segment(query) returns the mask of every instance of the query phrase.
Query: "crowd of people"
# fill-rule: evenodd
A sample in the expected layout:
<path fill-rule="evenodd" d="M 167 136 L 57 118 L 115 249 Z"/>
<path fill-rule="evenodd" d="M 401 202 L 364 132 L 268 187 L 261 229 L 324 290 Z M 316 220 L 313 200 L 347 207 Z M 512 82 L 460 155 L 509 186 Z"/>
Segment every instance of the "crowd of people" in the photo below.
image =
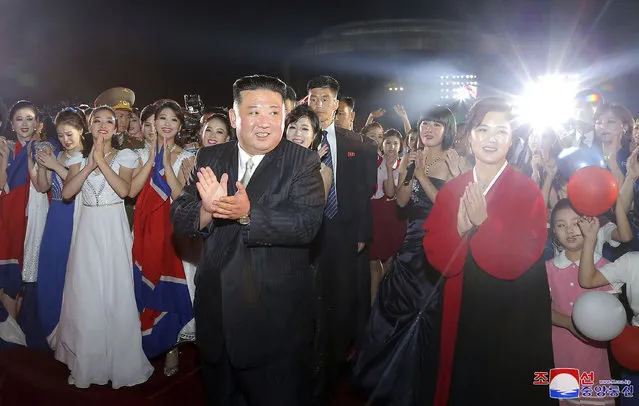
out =
<path fill-rule="evenodd" d="M 149 359 L 164 356 L 182 341 L 196 340 L 200 352 L 204 383 L 211 405 L 319 405 L 327 403 L 338 381 L 348 376 L 356 393 L 378 405 L 442 405 L 554 404 L 546 389 L 531 384 L 535 372 L 562 367 L 594 372 L 597 380 L 612 379 L 607 345 L 584 337 L 571 320 L 572 305 L 588 288 L 608 291 L 628 303 L 631 325 L 639 326 L 639 287 L 634 287 L 639 212 L 633 208 L 639 177 L 639 126 L 624 106 L 575 96 L 574 117 L 563 129 L 521 125 L 509 101 L 499 98 L 479 99 L 461 124 L 447 106 L 425 106 L 418 120 L 411 120 L 402 106 L 394 106 L 404 128 L 385 128 L 377 121 L 385 111 L 371 112 L 363 129 L 354 132 L 355 102 L 340 94 L 339 82 L 328 75 L 310 79 L 301 101 L 292 88 L 274 77 L 257 75 L 239 78 L 233 86 L 232 109 L 207 109 L 201 117 L 197 140 L 184 137 L 185 109 L 173 100 L 162 99 L 137 111 L 129 100 L 102 100 L 90 106 L 69 106 L 57 113 L 50 127 L 34 103 L 19 100 L 8 111 L 0 101 L 0 348 L 21 345 L 50 352 L 70 369 L 69 383 L 81 388 L 109 384 L 114 388 L 142 384 L 154 373 Z M 619 184 L 619 196 L 612 210 L 596 219 L 579 214 L 567 197 L 568 174 L 561 171 L 562 156 L 579 153 L 600 157 Z M 609 394 L 565 404 L 615 405 L 615 398 Z M 623 371 L 633 383 L 639 380 L 633 371 Z"/>

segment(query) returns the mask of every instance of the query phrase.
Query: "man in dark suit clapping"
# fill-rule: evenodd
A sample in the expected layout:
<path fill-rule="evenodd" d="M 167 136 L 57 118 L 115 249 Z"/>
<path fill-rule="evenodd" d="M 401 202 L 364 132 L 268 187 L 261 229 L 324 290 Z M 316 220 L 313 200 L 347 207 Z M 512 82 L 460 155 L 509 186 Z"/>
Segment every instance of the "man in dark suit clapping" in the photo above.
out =
<path fill-rule="evenodd" d="M 303 379 L 313 327 L 312 277 L 309 266 L 309 245 L 320 228 L 324 206 L 324 192 L 318 154 L 283 139 L 285 84 L 278 79 L 265 76 L 249 76 L 237 80 L 233 87 L 234 106 L 229 112 L 231 123 L 236 130 L 238 141 L 203 148 L 199 151 L 193 176 L 181 195 L 172 205 L 171 216 L 176 233 L 204 236 L 203 257 L 197 270 L 194 309 L 197 327 L 197 342 L 202 356 L 202 371 L 210 404 L 232 405 L 240 395 L 248 405 L 301 405 L 307 402 Z"/>

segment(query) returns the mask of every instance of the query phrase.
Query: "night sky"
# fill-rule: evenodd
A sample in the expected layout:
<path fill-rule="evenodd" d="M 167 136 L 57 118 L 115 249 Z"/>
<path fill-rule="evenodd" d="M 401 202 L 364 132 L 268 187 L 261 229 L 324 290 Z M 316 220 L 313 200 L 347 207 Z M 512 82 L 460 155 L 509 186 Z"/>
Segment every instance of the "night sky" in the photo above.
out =
<path fill-rule="evenodd" d="M 90 103 L 102 91 L 115 86 L 131 87 L 137 94 L 137 107 L 166 96 L 181 101 L 185 93 L 200 93 L 207 105 L 229 104 L 233 80 L 243 75 L 255 73 L 281 74 L 283 61 L 308 38 L 316 36 L 326 27 L 347 22 L 388 18 L 434 18 L 464 21 L 487 30 L 506 30 L 530 37 L 549 30 L 545 23 L 550 1 L 512 0 L 500 6 L 500 2 L 403 0 L 368 2 L 326 0 L 317 2 L 301 1 L 160 1 L 137 0 L 87 1 L 50 0 L 46 1 L 0 0 L 0 95 L 9 105 L 19 98 L 31 99 L 37 103 L 54 103 L 64 100 L 77 100 Z M 626 43 L 635 44 L 636 8 L 633 1 L 614 1 L 607 8 L 604 0 L 578 1 L 572 16 L 580 30 L 590 31 L 598 47 L 596 59 L 605 53 L 615 53 Z M 567 15 L 567 25 L 572 23 Z"/>

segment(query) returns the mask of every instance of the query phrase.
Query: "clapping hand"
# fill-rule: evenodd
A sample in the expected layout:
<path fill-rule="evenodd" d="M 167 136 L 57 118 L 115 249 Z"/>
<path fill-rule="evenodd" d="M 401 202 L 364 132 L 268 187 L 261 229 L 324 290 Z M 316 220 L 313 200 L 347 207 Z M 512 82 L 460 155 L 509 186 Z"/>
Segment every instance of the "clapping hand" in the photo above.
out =
<path fill-rule="evenodd" d="M 236 182 L 237 191 L 235 195 L 221 197 L 219 202 L 216 206 L 213 218 L 230 219 L 236 220 L 249 214 L 250 210 L 250 202 L 244 185 L 240 181 Z"/>
<path fill-rule="evenodd" d="M 180 180 L 185 184 L 189 184 L 190 178 L 191 178 L 191 174 L 194 168 L 194 161 L 192 160 L 187 159 L 182 162 L 182 163 L 179 170 L 180 174 Z"/>
<path fill-rule="evenodd" d="M 414 152 L 414 159 L 416 172 L 417 170 L 421 170 L 423 171 L 425 167 L 425 155 L 423 151 L 421 150 L 417 150 L 419 151 Z"/>
<path fill-rule="evenodd" d="M 415 178 L 419 180 L 423 179 L 429 175 L 430 167 L 427 168 L 426 163 L 426 146 L 425 149 L 417 151 L 417 157 L 415 161 Z"/>
<path fill-rule="evenodd" d="M 579 219 L 578 225 L 584 239 L 585 240 L 596 241 L 598 232 L 600 225 L 599 221 L 597 217 L 587 217 L 585 216 Z"/>
<path fill-rule="evenodd" d="M 322 144 L 318 150 L 317 151 L 320 158 L 320 160 L 322 160 L 329 150 L 329 148 L 328 144 Z"/>
<path fill-rule="evenodd" d="M 462 199 L 463 199 L 469 221 L 475 226 L 480 226 L 487 218 L 487 207 L 485 197 L 478 183 L 472 183 L 467 186 Z"/>
<path fill-rule="evenodd" d="M 394 151 L 391 151 L 385 154 L 385 163 L 387 168 L 392 168 L 395 164 L 397 161 L 398 157 L 398 153 Z"/>
<path fill-rule="evenodd" d="M 43 151 L 36 153 L 36 159 L 39 165 L 50 170 L 54 170 L 54 169 L 58 164 L 58 162 L 51 150 Z"/>
<path fill-rule="evenodd" d="M 460 200 L 457 218 L 458 222 L 457 228 L 460 236 L 462 236 L 472 229 L 473 225 L 469 220 L 463 195 Z"/>
<path fill-rule="evenodd" d="M 163 141 L 163 162 L 164 168 L 170 167 L 171 165 L 171 153 L 168 151 L 166 137 L 162 137 Z"/>
<path fill-rule="evenodd" d="M 630 178 L 634 178 L 635 179 L 639 178 L 639 162 L 638 160 L 639 148 L 635 148 L 629 157 L 626 164 L 627 172 L 626 176 Z"/>
<path fill-rule="evenodd" d="M 9 157 L 10 153 L 10 149 L 6 140 L 4 137 L 0 137 L 0 162 L 8 162 Z"/>
<path fill-rule="evenodd" d="M 201 168 L 197 173 L 198 180 L 196 186 L 200 196 L 204 210 L 213 215 L 216 210 L 216 206 L 222 197 L 227 196 L 227 190 L 228 176 L 226 173 L 222 175 L 219 181 L 216 176 L 210 168 L 206 167 L 207 168 Z"/>
<path fill-rule="evenodd" d="M 101 136 L 95 136 L 94 139 L 94 145 L 92 153 L 93 161 L 96 167 L 102 163 L 106 162 L 104 154 L 104 138 Z"/>
<path fill-rule="evenodd" d="M 154 139 L 149 146 L 149 161 L 151 161 L 154 163 L 151 165 L 154 165 L 155 158 L 157 154 L 158 150 L 158 145 L 156 141 Z"/>
<path fill-rule="evenodd" d="M 454 178 L 460 175 L 462 171 L 461 169 L 460 158 L 456 150 L 451 148 L 445 152 L 445 161 L 448 167 L 449 171 Z"/>
<path fill-rule="evenodd" d="M 94 144 L 88 156 L 87 165 L 90 169 L 91 170 L 93 170 L 97 168 L 97 163 L 94 158 L 95 151 L 96 147 L 96 145 Z"/>

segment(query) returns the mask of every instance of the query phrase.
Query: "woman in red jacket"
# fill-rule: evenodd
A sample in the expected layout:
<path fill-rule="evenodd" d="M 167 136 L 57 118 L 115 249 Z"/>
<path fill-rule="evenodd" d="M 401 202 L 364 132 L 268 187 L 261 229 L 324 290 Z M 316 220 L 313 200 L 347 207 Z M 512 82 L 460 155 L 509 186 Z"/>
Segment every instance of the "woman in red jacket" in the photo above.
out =
<path fill-rule="evenodd" d="M 495 405 L 510 404 L 538 406 L 556 403 L 549 397 L 547 388 L 533 385 L 534 372 L 547 371 L 553 367 L 551 324 L 551 300 L 542 254 L 547 236 L 545 204 L 540 190 L 532 180 L 509 166 L 506 157 L 512 142 L 512 108 L 502 99 L 479 100 L 470 110 L 466 126 L 470 134 L 470 146 L 477 162 L 473 169 L 446 184 L 440 191 L 432 211 L 425 223 L 424 249 L 428 260 L 445 278 L 440 355 L 435 405 Z"/>

